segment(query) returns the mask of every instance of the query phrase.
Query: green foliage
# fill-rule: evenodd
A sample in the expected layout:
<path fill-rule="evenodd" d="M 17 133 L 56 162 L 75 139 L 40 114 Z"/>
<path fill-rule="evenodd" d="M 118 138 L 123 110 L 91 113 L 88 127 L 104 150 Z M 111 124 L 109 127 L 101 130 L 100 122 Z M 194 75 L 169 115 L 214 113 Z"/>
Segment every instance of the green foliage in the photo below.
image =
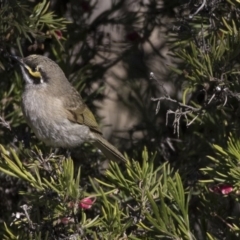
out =
<path fill-rule="evenodd" d="M 112 0 L 112 6 L 98 14 L 104 1 L 14 1 L 0 1 L 0 154 L 0 197 L 0 221 L 5 223 L 0 226 L 0 239 L 7 239 L 185 239 L 211 240 L 239 239 L 239 190 L 240 174 L 239 170 L 240 146 L 239 102 L 240 98 L 239 60 L 240 13 L 238 0 L 218 1 L 142 1 L 139 5 L 133 1 Z M 103 166 L 101 162 L 102 157 L 88 142 L 66 156 L 58 149 L 59 155 L 31 136 L 21 114 L 20 103 L 22 88 L 21 78 L 8 56 L 10 52 L 17 55 L 44 54 L 55 60 L 63 70 L 69 80 L 79 91 L 90 108 L 97 117 L 93 102 L 102 102 L 105 108 L 114 90 L 119 101 L 117 109 L 105 111 L 117 119 L 113 124 L 125 125 L 118 116 L 128 116 L 125 121 L 131 127 L 122 130 L 119 144 L 130 158 L 125 166 L 111 162 L 104 173 L 99 171 Z M 116 72 L 112 71 L 112 66 L 119 67 Z M 106 82 L 110 89 L 105 91 Z M 109 74 L 113 82 L 109 81 Z"/>
<path fill-rule="evenodd" d="M 48 12 L 50 2 L 45 0 L 38 4 L 29 12 L 29 6 L 19 1 L 8 1 L 3 6 L 0 12 L 0 19 L 2 20 L 0 34 L 0 39 L 2 39 L 1 48 L 5 49 L 8 47 L 13 47 L 12 43 L 17 46 L 22 56 L 24 56 L 22 46 L 22 40 L 28 40 L 31 44 L 34 40 L 38 42 L 43 42 L 47 38 L 51 38 L 52 36 L 56 39 L 59 39 L 55 31 L 65 30 L 68 22 L 62 18 L 57 18 L 53 12 Z"/>
<path fill-rule="evenodd" d="M 74 178 L 74 170 L 73 161 L 70 159 L 64 159 L 61 157 L 51 156 L 47 159 L 42 159 L 42 162 L 38 161 L 42 158 L 40 151 L 36 149 L 36 155 L 39 159 L 31 159 L 29 163 L 22 164 L 16 152 L 12 149 L 8 151 L 1 145 L 1 155 L 3 159 L 0 165 L 0 170 L 8 175 L 22 179 L 32 191 L 21 191 L 20 194 L 27 197 L 28 201 L 29 202 L 21 206 L 22 212 L 15 214 L 15 218 L 12 223 L 14 227 L 12 232 L 9 228 L 5 226 L 8 234 L 15 231 L 15 238 L 20 239 L 26 238 L 45 239 L 51 239 L 54 234 L 54 231 L 60 231 L 57 235 L 61 232 L 64 234 L 74 235 L 74 229 L 82 229 L 84 235 L 89 233 L 91 228 L 98 225 L 98 214 L 93 218 L 87 218 L 85 212 L 80 210 L 79 204 L 81 199 L 83 199 L 86 193 L 80 186 L 80 169 L 78 170 L 76 178 Z M 28 231 L 24 230 L 27 226 Z M 64 226 L 65 223 L 68 227 Z"/>
<path fill-rule="evenodd" d="M 215 156 L 208 156 L 208 157 L 212 162 L 213 163 L 211 167 L 210 166 L 202 170 L 209 178 L 209 180 L 205 180 L 211 182 L 229 183 L 233 185 L 237 188 L 238 188 L 240 180 L 240 172 L 238 168 L 239 164 L 240 154 L 240 142 L 238 137 L 233 137 L 235 136 L 230 135 L 228 139 L 227 145 L 226 147 L 222 147 L 218 145 L 213 144 L 213 148 L 215 151 Z"/>
<path fill-rule="evenodd" d="M 71 159 L 65 159 L 60 156 L 50 156 L 41 162 L 34 158 L 28 163 L 23 164 L 16 152 L 12 149 L 7 150 L 1 145 L 1 152 L 2 160 L 0 163 L 0 170 L 8 175 L 22 179 L 31 191 L 22 191 L 19 193 L 28 198 L 28 203 L 21 207 L 23 210 L 15 214 L 15 218 L 12 223 L 12 227 L 5 225 L 6 232 L 3 239 L 21 239 L 25 238 L 44 239 L 52 239 L 51 235 L 57 237 L 55 231 L 60 231 L 66 237 L 76 236 L 78 240 L 84 237 L 107 239 L 119 239 L 128 233 L 129 239 L 152 239 L 169 237 L 174 238 L 193 239 L 190 227 L 188 212 L 188 204 L 190 195 L 185 192 L 181 179 L 178 173 L 174 174 L 168 164 L 163 164 L 159 167 L 155 168 L 153 163 L 155 156 L 149 157 L 146 149 L 143 153 L 143 161 L 142 165 L 134 161 L 128 161 L 126 168 L 126 173 L 122 173 L 117 163 L 111 163 L 109 168 L 106 173 L 106 177 L 105 181 L 97 179 L 90 179 L 96 193 L 88 194 L 85 190 L 83 185 L 81 188 L 80 173 L 80 168 L 74 179 L 74 167 Z M 91 198 L 96 197 L 97 201 L 92 203 L 88 208 L 81 207 L 80 203 L 86 196 Z M 41 158 L 41 152 L 36 149 L 35 155 Z"/>
<path fill-rule="evenodd" d="M 136 229 L 129 236 L 130 239 L 149 239 L 164 238 L 168 237 L 173 238 L 194 239 L 191 233 L 188 214 L 188 198 L 184 190 L 179 174 L 173 174 L 168 164 L 164 164 L 154 169 L 153 161 L 154 155 L 149 160 L 146 149 L 143 153 L 143 162 L 142 166 L 137 162 L 128 162 L 126 166 L 126 173 L 122 173 L 119 167 L 116 163 L 112 163 L 109 169 L 106 173 L 107 183 L 97 180 L 99 184 L 109 189 L 108 194 L 113 197 L 111 203 L 108 198 L 103 198 L 102 210 L 104 214 L 103 220 L 105 224 L 107 233 L 116 234 L 116 240 L 119 236 L 117 234 L 121 227 L 127 228 L 130 223 L 136 225 Z M 118 214 L 119 210 L 116 206 L 117 203 L 121 203 L 122 217 L 120 220 Z M 95 187 L 96 191 L 103 196 L 103 190 Z M 131 222 L 131 215 L 137 216 Z M 121 224 L 123 221 L 125 224 Z"/>

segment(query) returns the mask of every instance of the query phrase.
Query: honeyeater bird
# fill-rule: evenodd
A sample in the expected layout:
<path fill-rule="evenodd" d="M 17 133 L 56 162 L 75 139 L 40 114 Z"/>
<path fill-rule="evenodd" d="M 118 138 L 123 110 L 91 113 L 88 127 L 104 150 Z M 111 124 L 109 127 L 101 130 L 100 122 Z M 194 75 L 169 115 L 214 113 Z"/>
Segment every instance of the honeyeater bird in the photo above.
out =
<path fill-rule="evenodd" d="M 126 161 L 125 157 L 111 144 L 104 138 L 93 114 L 83 101 L 79 93 L 69 82 L 61 68 L 53 61 L 47 57 L 39 55 L 31 55 L 25 58 L 13 57 L 19 63 L 25 84 L 24 90 L 22 94 L 22 108 L 23 114 L 27 122 L 37 137 L 46 144 L 53 147 L 74 148 L 86 141 L 90 142 L 102 151 L 105 156 L 110 160 L 120 161 Z"/>

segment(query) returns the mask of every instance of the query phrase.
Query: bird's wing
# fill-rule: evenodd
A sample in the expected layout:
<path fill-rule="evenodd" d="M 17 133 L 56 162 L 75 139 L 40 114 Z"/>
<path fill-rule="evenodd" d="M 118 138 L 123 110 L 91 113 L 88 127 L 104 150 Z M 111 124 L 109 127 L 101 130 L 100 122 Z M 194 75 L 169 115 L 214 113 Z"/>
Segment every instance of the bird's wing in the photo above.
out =
<path fill-rule="evenodd" d="M 63 105 L 66 110 L 68 120 L 74 123 L 75 123 L 88 126 L 91 130 L 100 134 L 102 134 L 102 133 L 94 116 L 90 110 L 83 101 L 79 93 L 72 87 L 68 93 L 68 97 L 64 97 L 62 94 L 62 101 Z"/>
<path fill-rule="evenodd" d="M 102 134 L 102 133 L 98 125 L 94 116 L 87 106 L 84 104 L 76 108 L 69 108 L 67 109 L 68 113 L 67 112 L 68 119 L 69 121 L 83 125 L 85 125 L 89 127 L 90 129 L 91 130 L 100 134 Z"/>

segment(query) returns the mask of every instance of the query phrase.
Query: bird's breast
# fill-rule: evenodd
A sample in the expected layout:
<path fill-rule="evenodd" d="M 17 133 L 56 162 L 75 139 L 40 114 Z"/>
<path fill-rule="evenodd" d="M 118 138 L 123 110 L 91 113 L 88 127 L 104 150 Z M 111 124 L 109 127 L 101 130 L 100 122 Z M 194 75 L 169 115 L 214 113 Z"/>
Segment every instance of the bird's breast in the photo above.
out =
<path fill-rule="evenodd" d="M 87 140 L 89 140 L 90 132 L 89 127 L 75 123 L 70 122 L 67 118 L 67 111 L 64 107 L 62 102 L 60 98 L 49 96 L 41 92 L 32 89 L 28 91 L 24 91 L 22 98 L 22 106 L 23 114 L 28 124 L 29 124 L 36 136 L 46 144 L 51 146 L 69 148 L 78 146 Z"/>

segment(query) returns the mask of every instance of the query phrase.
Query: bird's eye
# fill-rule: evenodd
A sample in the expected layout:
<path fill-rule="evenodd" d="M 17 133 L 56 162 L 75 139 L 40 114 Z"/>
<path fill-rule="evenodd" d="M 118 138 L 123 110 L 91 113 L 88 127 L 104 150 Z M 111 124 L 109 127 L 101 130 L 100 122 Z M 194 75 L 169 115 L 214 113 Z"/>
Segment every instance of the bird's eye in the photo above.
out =
<path fill-rule="evenodd" d="M 38 66 L 34 69 L 39 72 L 41 71 L 41 66 Z"/>
<path fill-rule="evenodd" d="M 35 70 L 32 70 L 29 66 L 25 65 L 25 67 L 28 71 L 31 76 L 37 78 L 41 78 L 41 75 L 39 71 L 40 68 L 37 66 Z"/>

